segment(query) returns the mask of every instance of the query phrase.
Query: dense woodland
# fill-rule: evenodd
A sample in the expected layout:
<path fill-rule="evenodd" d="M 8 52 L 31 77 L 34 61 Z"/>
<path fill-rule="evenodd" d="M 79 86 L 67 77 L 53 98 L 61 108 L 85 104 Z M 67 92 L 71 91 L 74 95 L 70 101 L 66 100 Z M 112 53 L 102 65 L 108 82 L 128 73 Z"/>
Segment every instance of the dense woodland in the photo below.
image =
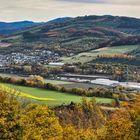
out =
<path fill-rule="evenodd" d="M 0 108 L 1 112 L 0 123 L 0 139 L 10 139 L 23 140 L 32 139 L 39 140 L 48 139 L 53 140 L 51 139 L 60 140 L 82 140 L 80 139 L 86 140 L 90 139 L 97 140 L 110 140 L 114 139 L 123 140 L 138 140 L 140 137 L 140 98 L 139 96 L 131 102 L 123 102 L 120 108 L 115 110 L 104 110 L 99 107 L 94 100 L 88 101 L 84 98 L 81 104 L 72 104 L 68 106 L 63 106 L 52 109 L 50 109 L 45 105 L 35 105 L 26 103 L 25 101 L 21 103 L 21 102 L 17 101 L 14 96 L 10 96 L 7 94 L 0 91 Z"/>

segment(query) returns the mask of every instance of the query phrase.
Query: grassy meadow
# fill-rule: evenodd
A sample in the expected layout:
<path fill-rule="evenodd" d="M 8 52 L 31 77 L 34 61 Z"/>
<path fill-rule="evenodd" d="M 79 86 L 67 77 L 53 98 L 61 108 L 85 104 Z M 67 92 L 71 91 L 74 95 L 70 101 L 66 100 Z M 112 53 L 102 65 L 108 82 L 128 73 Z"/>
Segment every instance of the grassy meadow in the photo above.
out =
<path fill-rule="evenodd" d="M 61 61 L 65 63 L 70 63 L 79 62 L 83 63 L 91 61 L 95 58 L 98 56 L 96 55 L 107 54 L 122 54 L 130 52 L 138 48 L 138 45 L 127 45 L 123 46 L 119 46 L 111 47 L 102 48 L 94 50 L 92 50 L 88 52 L 80 53 L 77 55 L 70 57 L 63 57 L 62 56 Z"/>
<path fill-rule="evenodd" d="M 56 106 L 60 105 L 65 104 L 65 105 L 71 103 L 72 101 L 76 103 L 81 102 L 82 98 L 82 96 L 74 95 L 68 93 L 64 93 L 60 92 L 47 90 L 43 89 L 28 87 L 15 85 L 11 84 L 3 84 L 6 86 L 12 89 L 16 89 L 15 90 L 19 91 L 24 94 L 24 98 L 25 97 L 31 102 L 39 104 L 46 104 L 50 106 Z M 110 103 L 114 100 L 111 99 L 105 98 L 97 98 L 96 96 L 95 100 L 96 98 L 97 103 Z M 88 97 L 88 99 L 92 99 L 93 98 Z"/>
<path fill-rule="evenodd" d="M 45 79 L 44 82 L 46 83 L 50 83 L 56 85 L 64 85 L 73 84 L 73 82 L 66 81 L 56 80 L 51 80 Z"/>

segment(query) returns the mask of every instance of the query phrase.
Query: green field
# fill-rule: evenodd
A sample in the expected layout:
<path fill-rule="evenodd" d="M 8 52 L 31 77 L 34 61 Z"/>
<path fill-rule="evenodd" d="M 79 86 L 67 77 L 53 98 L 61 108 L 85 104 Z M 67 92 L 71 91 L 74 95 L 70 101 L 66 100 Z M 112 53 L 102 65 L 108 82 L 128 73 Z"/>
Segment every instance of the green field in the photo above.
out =
<path fill-rule="evenodd" d="M 66 93 L 57 92 L 55 91 L 51 91 L 43 89 L 28 87 L 21 86 L 9 84 L 4 84 L 7 86 L 11 88 L 13 88 L 22 92 L 24 92 L 28 94 L 36 97 L 45 98 L 52 98 L 56 100 L 52 101 L 43 101 L 32 99 L 30 98 L 29 100 L 34 103 L 45 104 L 49 105 L 50 106 L 56 106 L 64 104 L 69 104 L 71 101 L 76 102 L 81 102 L 82 97 L 80 96 L 70 94 Z M 110 103 L 114 100 L 111 99 L 105 98 L 95 98 L 98 103 Z M 87 98 L 90 99 L 92 98 Z"/>
<path fill-rule="evenodd" d="M 98 49 L 89 51 L 89 52 L 80 53 L 80 54 L 70 57 L 63 57 L 62 56 L 61 61 L 65 63 L 70 63 L 79 62 L 83 63 L 91 61 L 97 57 L 97 55 L 106 54 L 121 54 L 130 52 L 138 48 L 138 45 L 124 45 L 126 46 L 121 46 L 109 47 Z"/>
<path fill-rule="evenodd" d="M 57 85 L 62 85 L 73 84 L 73 82 L 64 81 L 58 80 L 44 80 L 45 83 L 49 83 Z"/>

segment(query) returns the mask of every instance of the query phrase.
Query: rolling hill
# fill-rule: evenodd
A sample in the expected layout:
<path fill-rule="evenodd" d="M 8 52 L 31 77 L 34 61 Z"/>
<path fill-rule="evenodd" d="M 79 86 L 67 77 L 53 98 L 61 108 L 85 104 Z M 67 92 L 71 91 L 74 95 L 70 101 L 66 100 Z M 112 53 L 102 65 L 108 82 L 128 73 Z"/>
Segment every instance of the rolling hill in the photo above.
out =
<path fill-rule="evenodd" d="M 104 16 L 88 16 L 72 18 L 66 18 L 66 20 L 58 19 L 61 22 L 52 22 L 40 24 L 27 29 L 15 33 L 11 36 L 2 39 L 1 42 L 5 43 L 11 43 L 14 48 L 17 48 L 16 51 L 20 51 L 22 49 L 29 48 L 31 49 L 36 48 L 40 48 L 53 50 L 60 54 L 62 56 L 69 56 L 75 54 L 100 48 L 105 47 L 115 46 L 126 45 L 135 45 L 140 44 L 140 19 L 126 17 L 112 16 L 106 15 Z"/>
<path fill-rule="evenodd" d="M 0 35 L 6 35 L 19 31 L 23 30 L 32 26 L 35 25 L 39 24 L 40 23 L 36 23 L 31 21 L 21 21 L 19 22 L 9 22 L 11 23 L 4 22 L 0 22 Z"/>
<path fill-rule="evenodd" d="M 40 22 L 26 21 L 11 22 L 0 22 L 0 35 L 8 35 L 12 34 L 16 32 L 20 32 L 20 31 L 36 26 L 34 25 L 47 24 L 52 24 L 62 22 L 72 18 L 68 17 L 65 17 L 63 18 L 58 18 L 51 20 L 47 22 Z"/>

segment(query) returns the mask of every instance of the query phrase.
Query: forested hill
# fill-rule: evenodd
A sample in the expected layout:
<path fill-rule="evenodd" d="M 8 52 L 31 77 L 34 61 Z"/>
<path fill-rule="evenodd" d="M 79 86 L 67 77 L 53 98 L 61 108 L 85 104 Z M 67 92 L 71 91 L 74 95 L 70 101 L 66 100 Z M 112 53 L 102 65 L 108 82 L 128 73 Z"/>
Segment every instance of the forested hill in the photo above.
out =
<path fill-rule="evenodd" d="M 31 21 L 20 21 L 18 22 L 8 22 L 10 23 L 4 22 L 0 22 L 0 35 L 5 35 L 13 33 L 17 31 L 20 31 L 25 29 L 29 27 L 32 27 L 34 25 L 39 24 Z"/>
<path fill-rule="evenodd" d="M 88 16 L 72 18 L 67 18 L 67 20 L 63 20 L 60 22 L 54 22 L 46 23 L 24 30 L 21 31 L 15 34 L 11 37 L 5 38 L 1 41 L 11 43 L 16 46 L 17 44 L 21 46 L 22 48 L 24 47 L 33 48 L 37 46 L 37 45 L 42 47 L 44 48 L 53 49 L 58 52 L 66 55 L 72 53 L 77 53 L 90 50 L 97 48 L 109 46 L 126 45 L 140 44 L 140 19 L 126 17 L 122 17 L 105 15 L 106 16 Z M 13 36 L 15 36 L 14 38 L 13 40 Z"/>
<path fill-rule="evenodd" d="M 13 33 L 19 32 L 24 30 L 28 30 L 30 28 L 35 27 L 35 25 L 50 24 L 62 22 L 66 20 L 70 19 L 70 17 L 66 17 L 62 18 L 59 18 L 51 20 L 47 22 L 40 22 L 26 21 L 10 22 L 0 22 L 0 35 L 9 35 Z"/>

